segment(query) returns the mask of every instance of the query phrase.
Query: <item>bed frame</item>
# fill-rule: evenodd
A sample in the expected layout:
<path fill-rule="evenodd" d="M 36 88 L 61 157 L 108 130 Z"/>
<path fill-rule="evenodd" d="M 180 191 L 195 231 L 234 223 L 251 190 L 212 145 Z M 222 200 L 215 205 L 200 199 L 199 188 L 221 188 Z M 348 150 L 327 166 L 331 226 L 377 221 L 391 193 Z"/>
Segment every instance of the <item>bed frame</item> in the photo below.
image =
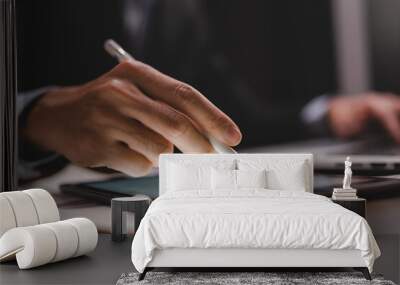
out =
<path fill-rule="evenodd" d="M 364 277 L 368 280 L 372 279 L 359 250 L 331 250 L 309 249 L 239 249 L 235 248 L 219 249 L 194 249 L 170 248 L 172 249 L 156 250 L 152 260 L 148 265 L 143 273 L 140 274 L 139 280 L 143 279 L 148 271 L 158 268 L 234 268 L 238 271 L 254 270 L 254 268 L 262 269 L 283 268 L 290 270 L 290 268 L 332 268 L 330 269 L 341 267 L 352 268 L 363 273 Z"/>
<path fill-rule="evenodd" d="M 359 250 L 340 250 L 318 249 L 276 249 L 222 248 L 199 249 L 197 248 L 170 248 L 170 249 L 155 250 L 152 261 L 148 264 L 143 273 L 139 274 L 139 280 L 143 280 L 147 272 L 156 268 L 202 268 L 207 269 L 228 268 L 240 271 L 244 271 L 256 268 L 256 269 L 287 268 L 311 268 L 352 268 L 362 272 L 367 281 L 372 279 Z M 180 154 L 166 154 L 160 156 L 159 166 L 160 184 L 160 195 L 166 192 L 166 180 L 168 179 L 166 170 L 168 161 L 174 160 L 213 159 L 227 159 L 250 158 L 265 159 L 269 160 L 284 159 L 303 160 L 306 164 L 306 176 L 307 176 L 305 188 L 307 192 L 313 192 L 313 158 L 311 154 L 236 154 L 202 155 Z"/>

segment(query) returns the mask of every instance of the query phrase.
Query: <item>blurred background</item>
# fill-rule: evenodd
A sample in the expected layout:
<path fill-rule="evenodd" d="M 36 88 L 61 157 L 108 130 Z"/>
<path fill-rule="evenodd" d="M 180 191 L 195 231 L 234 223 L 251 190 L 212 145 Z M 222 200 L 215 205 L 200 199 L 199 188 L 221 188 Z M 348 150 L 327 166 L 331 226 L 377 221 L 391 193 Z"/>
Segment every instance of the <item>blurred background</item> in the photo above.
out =
<path fill-rule="evenodd" d="M 381 121 L 370 117 L 361 132 L 351 136 L 340 136 L 332 124 L 331 99 L 357 95 L 365 98 L 372 94 L 380 98 L 388 94 L 397 100 L 400 92 L 400 2 L 396 0 L 322 0 L 318 1 L 260 0 L 245 1 L 241 0 L 167 0 L 87 0 L 83 1 L 57 0 L 19 0 L 17 4 L 18 50 L 18 87 L 21 99 L 43 87 L 77 85 L 90 81 L 111 69 L 117 62 L 103 50 L 104 39 L 113 38 L 136 58 L 153 66 L 163 72 L 194 86 L 236 122 L 243 133 L 243 140 L 237 148 L 238 152 L 311 152 L 315 154 L 316 193 L 330 196 L 333 187 L 341 184 L 344 157 L 352 155 L 355 187 L 359 189 L 359 196 L 367 198 L 367 218 L 385 255 L 377 263 L 378 271 L 395 281 L 399 281 L 400 239 L 399 224 L 400 190 L 400 149 Z M 44 153 L 25 141 L 19 143 L 19 163 L 20 187 L 42 187 L 54 192 L 65 218 L 76 215 L 77 211 L 89 217 L 106 232 L 109 227 L 109 208 L 95 204 L 108 205 L 110 196 L 99 198 L 98 192 L 83 202 L 73 195 L 84 196 L 92 190 L 107 191 L 113 195 L 130 195 L 138 191 L 157 196 L 156 170 L 150 181 L 126 177 L 116 182 L 95 182 L 122 176 L 118 174 L 77 167 L 58 154 L 38 163 Z M 353 105 L 349 105 L 351 110 L 344 115 L 351 122 Z M 386 108 L 391 109 L 393 101 L 387 101 Z M 359 119 L 354 112 L 354 120 Z M 344 103 L 341 108 L 349 107 Z"/>
<path fill-rule="evenodd" d="M 244 134 L 240 148 L 278 143 L 286 141 L 304 139 L 317 134 L 303 126 L 300 114 L 302 110 L 311 99 L 324 94 L 352 94 L 372 90 L 400 93 L 400 56 L 398 52 L 400 45 L 399 16 L 400 3 L 394 0 L 372 1 L 257 1 L 246 2 L 238 0 L 230 1 L 228 6 L 224 1 L 62 1 L 41 0 L 34 1 L 17 1 L 18 17 L 19 66 L 18 71 L 20 91 L 26 91 L 49 85 L 73 85 L 86 82 L 104 73 L 115 65 L 113 59 L 106 55 L 102 47 L 105 39 L 113 37 L 138 59 L 150 64 L 164 72 L 193 85 L 237 122 Z"/>

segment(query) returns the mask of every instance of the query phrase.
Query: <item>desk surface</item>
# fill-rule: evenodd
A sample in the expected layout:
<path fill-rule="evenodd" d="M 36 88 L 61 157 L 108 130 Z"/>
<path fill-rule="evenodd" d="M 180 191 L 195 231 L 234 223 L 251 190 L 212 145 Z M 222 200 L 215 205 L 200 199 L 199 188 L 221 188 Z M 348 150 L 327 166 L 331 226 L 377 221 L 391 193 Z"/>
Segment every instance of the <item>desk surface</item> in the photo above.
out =
<path fill-rule="evenodd" d="M 96 249 L 88 255 L 46 265 L 32 269 L 26 270 L 19 270 L 15 261 L 0 264 L 0 284 L 4 285 L 13 284 L 115 284 L 122 273 L 134 271 L 130 256 L 131 238 L 119 243 L 111 242 L 111 236 L 107 234 L 100 234 L 99 241 Z"/>

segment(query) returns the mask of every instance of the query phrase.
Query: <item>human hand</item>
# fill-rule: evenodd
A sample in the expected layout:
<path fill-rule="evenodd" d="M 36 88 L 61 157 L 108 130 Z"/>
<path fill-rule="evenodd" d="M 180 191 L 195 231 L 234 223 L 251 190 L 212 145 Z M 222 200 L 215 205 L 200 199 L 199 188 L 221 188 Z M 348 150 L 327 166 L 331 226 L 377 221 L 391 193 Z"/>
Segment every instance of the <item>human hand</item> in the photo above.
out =
<path fill-rule="evenodd" d="M 209 134 L 226 145 L 235 146 L 241 141 L 241 132 L 231 119 L 203 96 L 200 92 L 188 85 L 172 78 L 139 61 L 132 60 L 118 64 L 115 68 L 96 79 L 80 86 L 58 88 L 44 95 L 35 105 L 28 116 L 27 127 L 23 132 L 28 139 L 42 147 L 62 154 L 74 163 L 87 167 L 105 166 L 133 176 L 142 176 L 158 163 L 159 154 L 173 152 L 173 144 L 185 153 L 208 153 L 214 150 L 206 138 Z"/>
<path fill-rule="evenodd" d="M 368 93 L 351 96 L 339 96 L 332 99 L 331 100 L 328 107 L 328 116 L 333 132 L 339 137 L 344 138 L 348 138 L 361 133 L 367 126 L 367 124 L 370 119 L 374 119 L 380 122 L 397 143 L 400 143 L 400 97 L 393 94 L 373 92 L 368 92 Z"/>

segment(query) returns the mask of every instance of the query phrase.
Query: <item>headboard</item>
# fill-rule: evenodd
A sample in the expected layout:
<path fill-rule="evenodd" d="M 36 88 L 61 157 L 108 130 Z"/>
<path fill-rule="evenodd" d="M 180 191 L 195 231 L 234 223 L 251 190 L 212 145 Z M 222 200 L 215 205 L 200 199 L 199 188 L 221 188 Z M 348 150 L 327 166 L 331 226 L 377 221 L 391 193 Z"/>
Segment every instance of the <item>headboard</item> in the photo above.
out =
<path fill-rule="evenodd" d="M 272 164 L 282 162 L 288 164 L 304 162 L 305 170 L 305 183 L 304 187 L 307 192 L 313 192 L 313 154 L 259 154 L 253 153 L 251 154 L 161 154 L 159 158 L 159 194 L 162 195 L 167 191 L 167 171 L 169 162 L 201 162 L 202 160 L 213 161 L 223 160 L 224 161 L 230 160 L 235 161 L 239 161 L 243 160 L 248 161 L 260 161 Z"/>

